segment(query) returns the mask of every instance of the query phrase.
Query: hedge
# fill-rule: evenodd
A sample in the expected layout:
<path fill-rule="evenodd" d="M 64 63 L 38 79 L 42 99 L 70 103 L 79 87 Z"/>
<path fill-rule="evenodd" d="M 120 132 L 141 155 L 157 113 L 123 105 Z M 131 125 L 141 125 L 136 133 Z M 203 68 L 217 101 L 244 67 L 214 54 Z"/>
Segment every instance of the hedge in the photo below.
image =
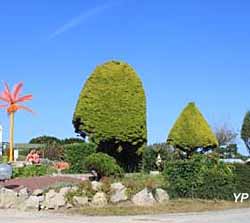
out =
<path fill-rule="evenodd" d="M 236 193 L 249 193 L 250 195 L 250 165 L 244 164 L 234 164 L 235 170 L 234 170 L 236 177 Z"/>
<path fill-rule="evenodd" d="M 212 199 L 218 199 L 233 200 L 233 194 L 236 190 L 235 181 L 234 168 L 230 165 L 224 163 L 214 158 L 211 159 L 204 155 L 198 155 L 189 160 L 182 160 L 171 162 L 166 163 L 165 167 L 164 174 L 167 184 L 167 188 L 172 198 L 189 198 Z"/>

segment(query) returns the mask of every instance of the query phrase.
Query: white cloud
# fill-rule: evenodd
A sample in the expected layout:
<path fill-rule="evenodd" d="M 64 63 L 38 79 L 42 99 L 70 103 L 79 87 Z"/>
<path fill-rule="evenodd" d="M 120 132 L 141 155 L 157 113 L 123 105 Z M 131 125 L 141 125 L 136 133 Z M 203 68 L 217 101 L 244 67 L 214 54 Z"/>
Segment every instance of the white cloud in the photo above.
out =
<path fill-rule="evenodd" d="M 60 35 L 65 32 L 66 32 L 75 27 L 81 24 L 86 21 L 90 18 L 100 13 L 113 6 L 114 6 L 114 3 L 108 2 L 108 3 L 101 5 L 98 6 L 94 8 L 92 8 L 84 12 L 80 15 L 73 18 L 61 26 L 56 29 L 55 32 L 52 33 L 49 38 L 52 39 Z"/>

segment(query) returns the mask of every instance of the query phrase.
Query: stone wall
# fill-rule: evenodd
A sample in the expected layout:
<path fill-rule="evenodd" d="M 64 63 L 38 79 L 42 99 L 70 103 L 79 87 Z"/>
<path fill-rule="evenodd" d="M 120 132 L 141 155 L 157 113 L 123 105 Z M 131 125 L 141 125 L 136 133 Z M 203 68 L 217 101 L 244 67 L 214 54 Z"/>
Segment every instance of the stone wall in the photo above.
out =
<path fill-rule="evenodd" d="M 0 188 L 0 208 L 4 209 L 13 208 L 21 210 L 57 210 L 63 208 L 68 208 L 89 206 L 96 207 L 104 207 L 107 205 L 115 205 L 124 202 L 129 202 L 133 205 L 142 206 L 148 206 L 153 205 L 159 203 L 164 203 L 169 201 L 169 197 L 166 191 L 159 188 L 152 191 L 146 188 L 129 198 L 127 188 L 121 183 L 115 183 L 111 184 L 111 193 L 107 194 L 102 191 L 102 183 L 93 181 L 91 184 L 92 190 L 96 192 L 90 197 L 86 196 L 86 192 L 79 195 L 73 196 L 73 197 L 70 203 L 66 197 L 67 193 L 77 191 L 79 188 L 75 186 L 71 187 L 70 186 L 55 189 L 43 190 L 35 190 L 34 192 L 30 193 L 27 188 L 21 188 L 18 192 L 10 189 L 4 188 Z"/>

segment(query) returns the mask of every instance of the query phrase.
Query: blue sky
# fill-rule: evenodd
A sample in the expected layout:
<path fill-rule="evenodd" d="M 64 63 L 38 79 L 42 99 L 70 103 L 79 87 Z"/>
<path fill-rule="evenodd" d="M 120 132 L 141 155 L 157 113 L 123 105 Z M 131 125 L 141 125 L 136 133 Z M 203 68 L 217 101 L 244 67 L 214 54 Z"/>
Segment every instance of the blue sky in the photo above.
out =
<path fill-rule="evenodd" d="M 38 113 L 34 116 L 20 111 L 16 116 L 16 142 L 25 142 L 33 137 L 46 134 L 61 137 L 70 137 L 75 135 L 71 123 L 73 111 L 80 91 L 86 79 L 97 65 L 111 59 L 126 61 L 134 67 L 142 79 L 146 90 L 148 111 L 148 135 L 150 143 L 165 141 L 169 130 L 181 111 L 189 101 L 194 100 L 212 127 L 226 123 L 239 132 L 244 114 L 250 107 L 250 100 L 248 96 L 250 77 L 250 2 L 246 0 L 195 1 L 135 0 L 88 0 L 84 1 L 80 0 L 44 0 L 36 1 L 32 0 L 1 1 L 0 8 L 0 79 L 13 84 L 19 81 L 25 81 L 25 93 L 33 92 L 34 100 L 28 104 Z M 8 140 L 8 119 L 6 113 L 0 111 L 0 121 L 5 128 L 4 139 Z M 241 152 L 246 152 L 244 146 L 240 144 Z"/>

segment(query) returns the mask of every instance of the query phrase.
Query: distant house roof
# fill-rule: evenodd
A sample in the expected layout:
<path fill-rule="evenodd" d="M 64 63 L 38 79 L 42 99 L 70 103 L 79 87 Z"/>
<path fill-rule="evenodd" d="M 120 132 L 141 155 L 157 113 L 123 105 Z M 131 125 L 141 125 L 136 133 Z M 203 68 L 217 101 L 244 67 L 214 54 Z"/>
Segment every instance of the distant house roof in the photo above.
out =
<path fill-rule="evenodd" d="M 239 163 L 243 164 L 246 162 L 241 159 L 235 159 L 231 158 L 233 159 L 222 159 L 220 160 L 226 163 Z"/>

